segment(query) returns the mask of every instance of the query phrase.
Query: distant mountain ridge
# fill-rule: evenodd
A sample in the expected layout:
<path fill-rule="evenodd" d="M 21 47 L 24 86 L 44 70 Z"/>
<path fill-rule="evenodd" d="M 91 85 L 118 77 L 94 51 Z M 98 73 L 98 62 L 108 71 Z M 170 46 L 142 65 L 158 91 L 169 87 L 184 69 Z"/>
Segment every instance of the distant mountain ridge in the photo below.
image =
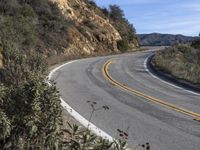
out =
<path fill-rule="evenodd" d="M 179 43 L 188 43 L 196 39 L 197 39 L 197 37 L 187 36 L 186 36 L 179 34 L 175 35 L 171 34 L 164 34 L 156 33 L 153 33 L 149 34 L 138 34 L 140 41 L 140 45 L 143 46 L 169 46 Z"/>

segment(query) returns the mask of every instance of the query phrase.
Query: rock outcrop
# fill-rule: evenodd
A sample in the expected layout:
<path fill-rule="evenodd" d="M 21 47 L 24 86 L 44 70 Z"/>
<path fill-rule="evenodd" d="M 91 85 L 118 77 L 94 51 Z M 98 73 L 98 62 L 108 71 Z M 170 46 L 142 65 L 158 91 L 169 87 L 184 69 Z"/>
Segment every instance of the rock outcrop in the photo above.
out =
<path fill-rule="evenodd" d="M 90 5 L 87 1 L 81 0 L 52 0 L 58 7 L 64 16 L 68 19 L 72 20 L 75 24 L 69 28 L 69 35 L 68 35 L 70 40 L 69 47 L 65 48 L 64 49 L 64 54 L 69 55 L 74 55 L 78 54 L 85 55 L 83 54 L 89 55 L 97 53 L 108 53 L 113 51 L 118 52 L 117 45 L 117 41 L 121 40 L 120 34 L 118 32 L 109 22 L 109 20 L 97 14 L 95 8 Z"/>
<path fill-rule="evenodd" d="M 122 52 L 137 47 L 137 39 L 134 34 L 135 30 L 131 26 L 128 21 L 123 15 L 119 16 L 120 20 L 113 20 L 108 9 L 106 14 L 106 10 L 99 7 L 92 0 L 19 0 L 3 0 L 0 4 L 0 13 L 2 14 L 0 20 L 1 33 L 0 38 L 0 48 L 5 48 L 11 46 L 16 49 L 25 53 L 31 50 L 36 51 L 46 56 L 50 65 L 68 59 L 81 58 L 87 56 L 96 56 Z M 2 65 L 1 58 L 0 59 L 0 65 Z M 123 11 L 119 8 L 120 11 Z"/>

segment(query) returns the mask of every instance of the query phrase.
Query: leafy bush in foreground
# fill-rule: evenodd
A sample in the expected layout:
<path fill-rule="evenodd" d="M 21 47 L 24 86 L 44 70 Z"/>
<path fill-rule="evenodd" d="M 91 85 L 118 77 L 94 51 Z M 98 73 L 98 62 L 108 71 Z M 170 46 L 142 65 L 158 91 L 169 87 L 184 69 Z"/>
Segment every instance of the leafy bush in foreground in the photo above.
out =
<path fill-rule="evenodd" d="M 61 108 L 60 104 L 59 95 L 56 89 L 55 85 L 50 86 L 45 82 L 46 72 L 47 66 L 42 56 L 36 53 L 27 53 L 21 54 L 18 50 L 11 47 L 7 46 L 2 53 L 3 55 L 3 62 L 4 66 L 0 70 L 1 77 L 0 94 L 0 150 L 9 149 L 13 150 L 30 149 L 38 150 L 43 149 L 54 149 L 57 147 L 61 146 L 61 141 L 62 135 L 61 126 L 62 122 L 61 113 Z"/>
<path fill-rule="evenodd" d="M 114 140 L 114 142 L 109 142 L 109 141 L 97 136 L 93 134 L 89 131 L 79 126 L 68 123 L 68 128 L 62 130 L 65 132 L 67 136 L 65 137 L 64 138 L 63 145 L 63 149 L 70 150 L 127 150 L 128 148 L 127 142 L 126 142 L 128 134 L 126 133 L 125 132 L 125 137 L 121 135 L 123 131 L 120 131 L 120 139 L 118 140 Z M 138 148 L 140 148 L 144 150 L 150 150 L 150 146 L 149 143 L 145 143 L 147 144 L 139 145 L 131 149 L 135 150 Z"/>
<path fill-rule="evenodd" d="M 6 90 L 6 94 L 1 99 L 0 111 L 1 117 L 0 125 L 2 129 L 0 140 L 0 149 L 53 149 L 57 146 L 59 146 L 61 140 L 60 137 L 61 132 L 60 127 L 61 123 L 61 114 L 60 103 L 58 99 L 59 96 L 56 90 L 55 86 L 49 87 L 47 83 L 46 83 L 40 79 L 34 79 L 19 87 L 11 87 Z M 5 91 L 0 91 L 1 94 Z M 3 89 L 3 87 L 0 88 Z"/>

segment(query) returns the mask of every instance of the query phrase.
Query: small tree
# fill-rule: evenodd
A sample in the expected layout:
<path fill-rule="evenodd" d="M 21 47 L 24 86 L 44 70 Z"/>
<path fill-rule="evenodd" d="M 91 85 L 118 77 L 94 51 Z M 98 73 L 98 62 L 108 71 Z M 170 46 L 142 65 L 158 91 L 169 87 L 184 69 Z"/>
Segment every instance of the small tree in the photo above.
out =
<path fill-rule="evenodd" d="M 193 47 L 197 49 L 200 49 L 200 38 L 199 38 L 195 40 L 194 40 L 191 45 Z"/>
<path fill-rule="evenodd" d="M 118 42 L 118 46 L 119 50 L 124 52 L 130 48 L 131 48 L 132 45 L 138 46 L 139 41 L 136 34 L 136 31 L 133 25 L 129 23 L 130 22 L 126 19 L 123 11 L 119 6 L 115 5 L 110 5 L 109 8 L 110 9 L 109 14 L 110 19 L 112 24 L 117 30 L 120 34 L 122 38 L 122 40 Z"/>
<path fill-rule="evenodd" d="M 124 12 L 123 11 L 119 6 L 115 5 L 111 5 L 109 6 L 110 10 L 110 18 L 114 20 L 122 20 L 124 17 Z"/>
<path fill-rule="evenodd" d="M 104 7 L 100 9 L 102 10 L 102 11 L 105 16 L 109 18 L 110 13 L 108 9 Z"/>
<path fill-rule="evenodd" d="M 128 42 L 125 40 L 121 40 L 117 42 L 117 46 L 120 51 L 122 52 L 126 52 L 129 48 Z"/>

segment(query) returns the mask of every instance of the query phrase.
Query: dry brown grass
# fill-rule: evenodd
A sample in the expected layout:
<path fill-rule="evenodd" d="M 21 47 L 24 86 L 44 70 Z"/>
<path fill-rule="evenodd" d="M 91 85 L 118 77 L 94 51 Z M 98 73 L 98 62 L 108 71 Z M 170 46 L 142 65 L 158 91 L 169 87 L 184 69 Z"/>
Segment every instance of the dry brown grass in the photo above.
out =
<path fill-rule="evenodd" d="M 188 45 L 177 45 L 179 46 L 175 46 L 167 48 L 165 50 L 158 52 L 157 53 L 152 61 L 156 68 L 166 73 L 170 74 L 176 78 L 185 80 L 195 84 L 200 84 L 200 67 L 199 54 L 199 50 L 193 48 Z"/>

